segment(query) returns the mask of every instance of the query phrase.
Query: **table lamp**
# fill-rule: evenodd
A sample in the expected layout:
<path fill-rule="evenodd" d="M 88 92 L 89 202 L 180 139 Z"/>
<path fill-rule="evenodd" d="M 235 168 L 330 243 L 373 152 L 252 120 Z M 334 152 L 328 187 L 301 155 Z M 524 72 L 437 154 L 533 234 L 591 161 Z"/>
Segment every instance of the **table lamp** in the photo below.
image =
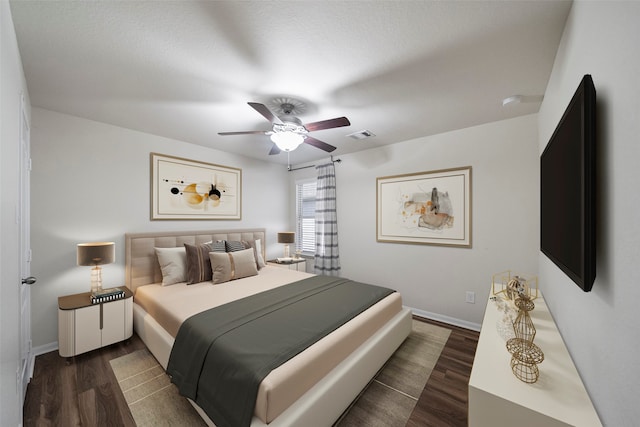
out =
<path fill-rule="evenodd" d="M 278 243 L 283 243 L 284 245 L 284 258 L 288 258 L 290 257 L 289 253 L 289 244 L 294 243 L 295 241 L 295 233 L 293 232 L 279 232 L 277 235 L 277 239 Z"/>
<path fill-rule="evenodd" d="M 91 270 L 91 291 L 94 295 L 101 291 L 102 289 L 101 265 L 113 263 L 115 259 L 115 246 L 114 242 L 94 242 L 90 243 L 81 243 L 77 245 L 77 264 L 84 266 L 94 266 Z"/>

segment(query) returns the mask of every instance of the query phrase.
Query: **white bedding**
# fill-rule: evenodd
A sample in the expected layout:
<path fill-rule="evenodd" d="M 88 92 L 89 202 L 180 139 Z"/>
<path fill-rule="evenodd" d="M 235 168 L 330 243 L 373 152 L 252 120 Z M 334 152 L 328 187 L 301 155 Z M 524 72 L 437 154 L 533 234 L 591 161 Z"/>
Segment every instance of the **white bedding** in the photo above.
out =
<path fill-rule="evenodd" d="M 175 338 L 182 322 L 191 316 L 208 309 L 273 288 L 297 281 L 312 276 L 312 274 L 271 266 L 266 266 L 260 270 L 258 275 L 214 285 L 211 281 L 189 285 L 182 283 L 166 286 L 155 284 L 141 286 L 136 289 L 134 300 Z"/>

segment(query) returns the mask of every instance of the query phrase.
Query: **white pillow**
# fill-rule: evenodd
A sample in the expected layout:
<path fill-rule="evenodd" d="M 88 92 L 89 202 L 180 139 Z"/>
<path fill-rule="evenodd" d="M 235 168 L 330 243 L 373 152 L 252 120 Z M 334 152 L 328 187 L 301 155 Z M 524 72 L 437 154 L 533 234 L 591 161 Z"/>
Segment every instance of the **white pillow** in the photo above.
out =
<path fill-rule="evenodd" d="M 154 247 L 163 276 L 162 285 L 166 286 L 186 281 L 186 251 L 184 247 L 173 247 L 171 248 L 155 248 Z"/>
<path fill-rule="evenodd" d="M 248 250 L 248 246 L 249 247 L 253 248 L 257 267 L 258 270 L 266 266 L 262 253 L 261 240 L 259 239 L 248 241 L 242 241 L 247 244 L 245 246 Z"/>
<path fill-rule="evenodd" d="M 257 239 L 253 242 L 255 242 L 255 253 L 254 255 L 256 256 L 257 268 L 260 269 L 266 266 L 262 253 L 261 240 Z"/>

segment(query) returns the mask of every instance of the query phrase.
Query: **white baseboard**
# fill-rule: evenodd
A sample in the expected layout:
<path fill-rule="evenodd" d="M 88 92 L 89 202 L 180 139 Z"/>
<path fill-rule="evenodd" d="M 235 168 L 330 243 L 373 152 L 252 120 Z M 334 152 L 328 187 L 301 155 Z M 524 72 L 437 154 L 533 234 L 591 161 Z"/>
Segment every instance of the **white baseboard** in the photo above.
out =
<path fill-rule="evenodd" d="M 57 341 L 51 343 L 35 347 L 32 347 L 32 353 L 33 357 L 47 353 L 53 351 L 58 350 L 59 346 Z"/>
<path fill-rule="evenodd" d="M 29 373 L 29 379 L 33 378 L 33 374 L 35 366 L 35 358 L 38 356 L 58 349 L 58 342 L 54 342 L 42 346 L 32 347 L 29 357 L 29 363 L 28 367 Z"/>
<path fill-rule="evenodd" d="M 481 328 L 481 324 L 479 324 L 458 319 L 447 316 L 418 309 L 407 307 L 411 310 L 414 315 L 436 321 L 452 325 L 479 332 Z"/>

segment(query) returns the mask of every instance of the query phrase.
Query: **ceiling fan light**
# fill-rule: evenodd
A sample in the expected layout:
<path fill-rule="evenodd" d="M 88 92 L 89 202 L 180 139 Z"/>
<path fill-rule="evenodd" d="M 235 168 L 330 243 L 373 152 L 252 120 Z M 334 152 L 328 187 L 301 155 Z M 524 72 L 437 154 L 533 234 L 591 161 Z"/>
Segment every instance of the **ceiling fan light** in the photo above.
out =
<path fill-rule="evenodd" d="M 284 132 L 278 132 L 271 135 L 270 138 L 278 147 L 281 151 L 292 151 L 296 149 L 304 140 L 304 136 L 294 132 L 286 131 Z"/>

